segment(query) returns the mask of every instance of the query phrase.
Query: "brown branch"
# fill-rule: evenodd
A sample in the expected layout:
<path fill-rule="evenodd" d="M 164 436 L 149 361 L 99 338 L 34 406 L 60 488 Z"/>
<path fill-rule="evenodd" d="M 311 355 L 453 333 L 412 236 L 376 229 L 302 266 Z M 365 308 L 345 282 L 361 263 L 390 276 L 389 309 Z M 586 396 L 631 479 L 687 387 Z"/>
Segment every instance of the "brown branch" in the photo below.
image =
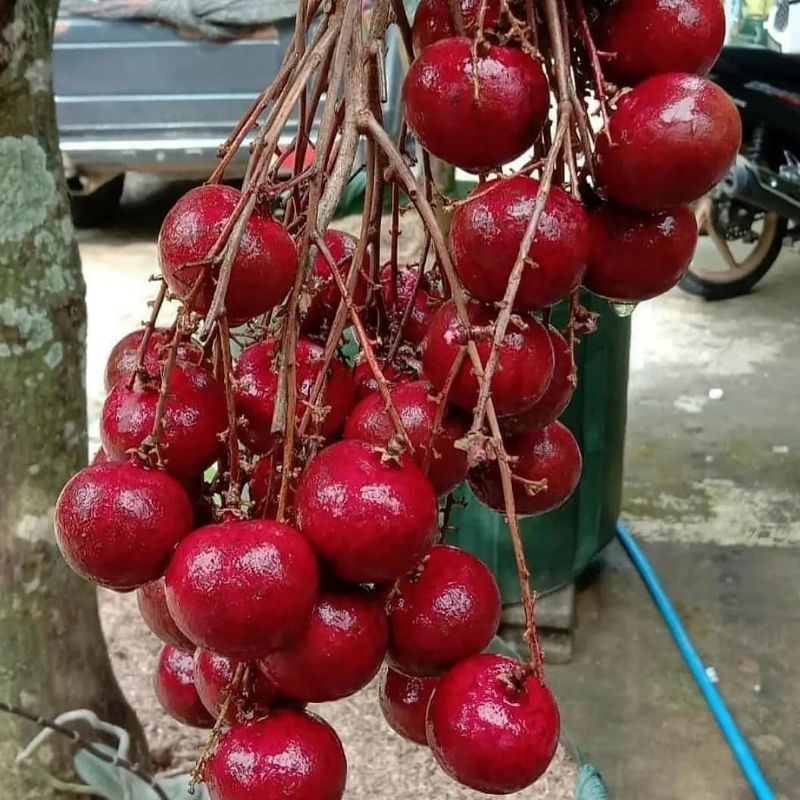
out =
<path fill-rule="evenodd" d="M 360 124 L 376 144 L 383 149 L 398 178 L 404 183 L 409 198 L 416 207 L 431 235 L 433 245 L 442 270 L 449 286 L 459 320 L 469 337 L 471 328 L 464 292 L 455 273 L 452 262 L 429 199 L 418 192 L 413 176 L 389 137 L 372 116 L 367 114 L 361 117 Z M 531 588 L 514 499 L 509 459 L 504 447 L 498 421 L 491 398 L 486 402 L 486 415 L 492 435 L 493 444 L 500 471 L 506 511 L 520 582 L 520 589 L 527 620 L 526 636 L 530 646 L 530 660 L 526 667 L 542 678 L 542 654 L 536 630 L 534 594 Z M 483 380 L 484 371 L 482 362 L 474 341 L 470 337 L 466 344 L 473 371 L 479 383 Z"/>
<path fill-rule="evenodd" d="M 423 463 L 423 471 L 428 474 L 430 467 L 431 459 L 434 455 L 435 443 L 437 438 L 442 432 L 442 426 L 447 407 L 447 401 L 454 381 L 462 367 L 466 353 L 466 348 L 461 346 L 451 366 L 442 389 L 437 398 L 437 410 L 434 419 L 430 444 Z"/>
<path fill-rule="evenodd" d="M 348 311 L 366 359 L 375 378 L 387 412 L 397 435 L 405 444 L 411 454 L 415 452 L 407 432 L 392 400 L 389 386 L 381 370 L 370 341 L 357 312 L 353 304 L 352 296 L 348 294 L 347 288 L 342 279 L 335 261 L 323 239 L 316 233 L 314 239 L 316 246 L 327 262 Z"/>
<path fill-rule="evenodd" d="M 239 467 L 240 463 L 233 381 L 233 369 L 230 345 L 230 334 L 226 316 L 222 315 L 219 320 L 218 329 L 222 372 L 226 398 L 226 406 L 228 421 L 227 441 L 228 445 L 228 489 L 225 496 L 225 503 L 228 508 L 236 510 L 240 509 Z"/>
<path fill-rule="evenodd" d="M 457 36 L 465 36 L 465 26 L 464 19 L 460 3 L 460 0 L 447 0 L 451 18 Z"/>
<path fill-rule="evenodd" d="M 608 136 L 608 126 L 609 116 L 607 102 L 607 84 L 603 75 L 602 67 L 582 0 L 571 0 L 578 23 L 578 29 L 589 58 L 595 92 L 603 122 L 603 129 Z"/>
<path fill-rule="evenodd" d="M 544 167 L 532 214 L 522 239 L 516 260 L 511 272 L 503 299 L 499 302 L 500 312 L 495 323 L 492 347 L 481 382 L 478 399 L 475 409 L 471 431 L 476 433 L 482 427 L 491 390 L 491 381 L 499 363 L 500 348 L 513 312 L 513 305 L 524 270 L 528 266 L 529 254 L 546 202 L 552 182 L 557 159 L 570 122 L 571 107 L 568 103 L 562 108 L 558 128 L 549 154 Z"/>
<path fill-rule="evenodd" d="M 230 705 L 237 695 L 244 678 L 247 667 L 247 663 L 241 662 L 238 665 L 230 682 L 223 692 L 221 704 L 213 727 L 204 743 L 200 757 L 192 770 L 189 791 L 192 795 L 196 786 L 204 781 L 205 768 L 213 754 L 221 737 Z"/>
<path fill-rule="evenodd" d="M 128 390 L 131 390 L 137 377 L 141 379 L 146 379 L 147 375 L 144 369 L 144 363 L 146 352 L 160 312 L 167 293 L 167 289 L 166 282 L 162 279 L 158 294 L 153 302 L 151 313 L 136 353 L 136 357 L 135 368 L 130 376 L 127 386 Z"/>
<path fill-rule="evenodd" d="M 169 800 L 166 794 L 154 777 L 145 772 L 136 765 L 117 755 L 110 755 L 85 739 L 76 731 L 45 717 L 37 715 L 20 707 L 0 700 L 0 711 L 22 718 L 42 728 L 48 729 L 70 740 L 80 749 L 85 751 L 104 763 L 124 769 L 152 788 L 159 800 Z"/>

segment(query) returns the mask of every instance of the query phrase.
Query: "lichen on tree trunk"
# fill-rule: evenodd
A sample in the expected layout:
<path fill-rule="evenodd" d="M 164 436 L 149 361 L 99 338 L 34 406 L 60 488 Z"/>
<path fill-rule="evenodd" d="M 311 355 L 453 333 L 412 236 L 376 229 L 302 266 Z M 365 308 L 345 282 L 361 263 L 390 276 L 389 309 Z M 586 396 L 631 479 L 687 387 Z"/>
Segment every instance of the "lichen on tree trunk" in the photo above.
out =
<path fill-rule="evenodd" d="M 113 676 L 99 622 L 95 589 L 72 573 L 60 558 L 53 534 L 53 504 L 62 485 L 86 460 L 86 407 L 84 382 L 86 315 L 83 280 L 70 218 L 58 145 L 51 77 L 51 52 L 57 0 L 0 0 L 0 401 L 0 630 L 0 697 L 46 715 L 84 706 L 129 729 L 141 748 L 142 733 Z M 20 745 L 35 733 L 30 725 L 0 714 L 0 774 L 6 800 L 44 799 L 52 796 L 33 772 L 12 766 Z M 70 745 L 55 741 L 49 753 L 54 774 L 69 768 Z"/>

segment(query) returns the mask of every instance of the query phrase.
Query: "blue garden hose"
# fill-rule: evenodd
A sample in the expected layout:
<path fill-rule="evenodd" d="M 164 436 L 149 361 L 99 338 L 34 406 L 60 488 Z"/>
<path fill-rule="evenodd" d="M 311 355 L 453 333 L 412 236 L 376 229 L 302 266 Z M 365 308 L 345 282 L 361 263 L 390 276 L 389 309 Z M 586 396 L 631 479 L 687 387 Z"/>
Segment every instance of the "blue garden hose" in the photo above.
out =
<path fill-rule="evenodd" d="M 754 754 L 729 710 L 721 694 L 709 678 L 702 660 L 646 555 L 636 542 L 625 522 L 618 520 L 616 531 L 619 540 L 644 581 L 674 640 L 686 664 L 705 698 L 757 800 L 777 800 L 777 795 L 769 784 Z"/>

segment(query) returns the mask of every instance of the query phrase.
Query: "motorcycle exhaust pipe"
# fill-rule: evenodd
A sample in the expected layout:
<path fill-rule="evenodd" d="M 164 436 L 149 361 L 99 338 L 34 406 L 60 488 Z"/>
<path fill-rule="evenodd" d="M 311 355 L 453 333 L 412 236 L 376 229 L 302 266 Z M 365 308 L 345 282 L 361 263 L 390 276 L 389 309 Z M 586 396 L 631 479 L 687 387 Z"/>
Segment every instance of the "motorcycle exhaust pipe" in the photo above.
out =
<path fill-rule="evenodd" d="M 724 196 L 742 201 L 763 210 L 776 212 L 780 215 L 795 221 L 800 221 L 800 192 L 794 183 L 769 170 L 759 167 L 740 155 L 736 162 L 719 184 L 719 189 Z"/>

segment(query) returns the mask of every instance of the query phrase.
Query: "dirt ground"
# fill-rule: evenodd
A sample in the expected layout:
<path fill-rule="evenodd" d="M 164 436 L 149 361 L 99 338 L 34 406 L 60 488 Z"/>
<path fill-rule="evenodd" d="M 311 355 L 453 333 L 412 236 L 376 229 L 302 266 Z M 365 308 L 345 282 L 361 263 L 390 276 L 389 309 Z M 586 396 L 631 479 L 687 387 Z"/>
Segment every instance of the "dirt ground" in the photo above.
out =
<path fill-rule="evenodd" d="M 181 188 L 156 186 L 151 190 L 146 181 L 133 196 L 126 187 L 125 212 L 119 225 L 103 230 L 80 232 L 80 243 L 86 281 L 89 318 L 87 388 L 89 399 L 89 428 L 93 449 L 99 446 L 97 433 L 98 419 L 104 396 L 102 374 L 108 351 L 121 336 L 136 328 L 147 315 L 146 302 L 156 294 L 156 286 L 147 278 L 157 271 L 156 239 L 161 217 Z M 344 743 L 349 765 L 347 800 L 417 800 L 424 797 L 439 800 L 474 800 L 486 796 L 459 787 L 438 768 L 428 750 L 405 741 L 388 728 L 378 706 L 375 686 L 370 686 L 352 698 L 313 709 L 335 726 Z M 172 721 L 161 709 L 152 689 L 152 675 L 160 645 L 139 617 L 134 596 L 101 591 L 101 613 L 114 668 L 123 689 L 143 723 L 157 767 L 165 771 L 187 771 L 194 762 L 206 734 Z M 576 765 L 562 750 L 547 773 L 531 790 L 510 796 L 530 800 L 567 800 L 573 797 Z M 400 240 L 401 259 L 416 260 L 422 244 L 421 232 L 411 219 L 404 221 L 404 234 Z M 357 232 L 358 219 L 337 220 L 336 228 Z"/>

